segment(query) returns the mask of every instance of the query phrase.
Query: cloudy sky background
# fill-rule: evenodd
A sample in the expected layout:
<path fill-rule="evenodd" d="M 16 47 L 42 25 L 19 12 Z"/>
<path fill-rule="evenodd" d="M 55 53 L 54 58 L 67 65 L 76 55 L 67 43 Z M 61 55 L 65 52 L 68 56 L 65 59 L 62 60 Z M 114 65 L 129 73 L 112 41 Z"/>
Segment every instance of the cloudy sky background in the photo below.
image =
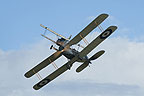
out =
<path fill-rule="evenodd" d="M 0 1 L 0 13 L 1 11 L 0 20 L 0 31 L 0 65 L 1 63 L 0 72 L 0 96 L 45 96 L 49 95 L 58 96 L 114 96 L 144 96 L 144 63 L 143 65 L 144 59 L 143 60 L 144 53 L 144 25 L 143 0 L 132 0 L 122 1 L 108 0 L 110 1 L 103 0 L 99 1 L 91 0 L 85 1 L 81 0 L 77 1 L 75 0 L 71 1 L 61 0 L 63 1 L 38 0 L 24 1 L 14 0 L 12 1 L 8 0 Z M 102 13 L 106 13 L 110 15 L 109 18 L 102 23 L 102 27 L 105 29 L 111 25 L 117 25 L 119 29 L 106 40 L 99 46 L 91 52 L 88 56 L 91 56 L 95 53 L 101 50 L 105 50 L 106 52 L 104 55 L 95 61 L 92 62 L 92 65 L 82 72 L 78 73 L 75 72 L 76 68 L 81 64 L 79 63 L 75 63 L 71 70 L 66 72 L 46 86 L 38 91 L 33 90 L 32 87 L 35 84 L 40 80 L 35 76 L 29 79 L 27 79 L 23 76 L 25 72 L 37 64 L 50 55 L 55 51 L 53 50 L 49 50 L 49 48 L 52 43 L 38 35 L 44 31 L 39 25 L 41 23 L 48 26 L 55 31 L 67 37 L 71 34 L 74 36 L 78 33 L 88 24 L 96 17 Z M 55 70 L 51 64 L 50 66 L 41 71 L 40 73 L 43 78 Z M 100 32 L 97 28 L 86 37 L 90 43 L 94 38 L 100 34 Z M 55 62 L 59 66 L 67 62 L 67 58 L 62 57 Z M 55 40 L 57 37 L 50 33 L 48 33 L 47 36 Z M 84 46 L 86 45 L 82 42 L 81 42 Z"/>

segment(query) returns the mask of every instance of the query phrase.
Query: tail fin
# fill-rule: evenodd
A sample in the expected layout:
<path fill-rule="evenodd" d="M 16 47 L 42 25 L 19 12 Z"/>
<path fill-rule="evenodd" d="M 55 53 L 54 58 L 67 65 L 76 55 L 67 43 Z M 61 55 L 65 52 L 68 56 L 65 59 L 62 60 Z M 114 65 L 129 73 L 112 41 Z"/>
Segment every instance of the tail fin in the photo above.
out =
<path fill-rule="evenodd" d="M 44 28 L 58 36 L 65 39 L 66 40 L 70 40 L 61 35 L 50 29 L 41 24 L 39 25 Z"/>

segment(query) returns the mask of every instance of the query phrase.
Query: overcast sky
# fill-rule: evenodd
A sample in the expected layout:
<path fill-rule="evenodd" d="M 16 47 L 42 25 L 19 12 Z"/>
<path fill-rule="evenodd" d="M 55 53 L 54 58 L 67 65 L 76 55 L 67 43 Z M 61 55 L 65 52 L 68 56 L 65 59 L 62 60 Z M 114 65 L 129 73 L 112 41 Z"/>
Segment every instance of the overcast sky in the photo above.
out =
<path fill-rule="evenodd" d="M 49 95 L 56 96 L 144 96 L 144 66 L 143 62 L 144 52 L 144 18 L 143 8 L 144 0 L 122 0 L 118 1 L 112 0 L 102 0 L 98 1 L 94 0 L 74 0 L 70 1 L 66 0 L 26 0 L 5 0 L 0 2 L 0 42 L 0 65 L 1 63 L 0 72 L 0 96 L 45 96 Z M 103 56 L 96 60 L 92 62 L 92 65 L 79 74 L 75 72 L 76 68 L 81 64 L 76 62 L 71 70 L 66 72 L 57 78 L 48 85 L 38 91 L 33 90 L 32 86 L 39 82 L 38 78 L 35 76 L 29 79 L 24 78 L 24 73 L 37 64 L 52 54 L 55 50 L 49 50 L 52 43 L 39 35 L 45 31 L 38 25 L 44 24 L 58 33 L 63 35 L 66 37 L 72 36 L 73 37 L 77 34 L 88 24 L 97 16 L 103 13 L 109 14 L 109 18 L 104 21 L 101 26 L 105 29 L 111 25 L 115 25 L 119 27 L 112 35 L 99 46 L 92 51 L 88 56 L 91 56 L 95 53 L 101 50 L 105 50 L 106 52 Z M 100 30 L 97 28 L 86 37 L 89 42 L 90 42 L 100 34 Z M 46 68 L 40 72 L 40 73 L 43 78 L 55 70 L 53 66 L 51 65 Z M 61 57 L 55 62 L 59 67 L 63 64 L 67 62 L 67 60 L 65 57 Z M 51 38 L 55 40 L 58 38 L 50 32 L 46 34 Z M 86 45 L 82 42 L 81 42 L 84 46 Z"/>

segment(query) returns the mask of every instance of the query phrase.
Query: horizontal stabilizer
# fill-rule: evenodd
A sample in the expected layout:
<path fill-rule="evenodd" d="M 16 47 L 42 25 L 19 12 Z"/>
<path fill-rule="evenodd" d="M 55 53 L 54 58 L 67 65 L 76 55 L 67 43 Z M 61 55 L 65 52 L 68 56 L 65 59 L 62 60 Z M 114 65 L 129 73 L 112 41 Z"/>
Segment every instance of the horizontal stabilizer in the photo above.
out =
<path fill-rule="evenodd" d="M 44 28 L 58 36 L 65 39 L 66 40 L 70 40 L 61 35 L 50 29 L 41 24 L 39 25 Z"/>
<path fill-rule="evenodd" d="M 91 60 L 94 60 L 98 58 L 103 54 L 104 54 L 104 52 L 106 51 L 102 50 L 98 52 L 92 56 L 89 60 L 90 61 L 86 61 L 76 69 L 76 72 L 80 72 L 86 68 L 89 64 Z"/>
<path fill-rule="evenodd" d="M 42 34 L 40 35 L 47 39 L 56 44 L 57 44 L 55 41 Z"/>
<path fill-rule="evenodd" d="M 103 50 L 102 50 L 98 52 L 91 57 L 90 60 L 94 60 L 98 58 L 103 54 L 106 52 Z"/>
<path fill-rule="evenodd" d="M 86 61 L 76 69 L 76 72 L 80 72 L 86 68 L 89 64 L 89 63 L 90 62 Z"/>

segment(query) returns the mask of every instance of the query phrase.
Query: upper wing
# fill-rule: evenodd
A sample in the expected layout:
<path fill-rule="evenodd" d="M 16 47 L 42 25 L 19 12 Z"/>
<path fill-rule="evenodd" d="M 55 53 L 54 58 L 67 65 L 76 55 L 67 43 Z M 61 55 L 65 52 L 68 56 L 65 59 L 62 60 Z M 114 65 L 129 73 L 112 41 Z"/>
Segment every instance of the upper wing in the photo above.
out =
<path fill-rule="evenodd" d="M 78 42 L 80 42 L 80 40 L 82 40 L 82 38 L 83 38 L 91 32 L 95 28 L 100 24 L 108 17 L 108 14 L 102 14 L 98 16 L 97 18 L 92 21 L 88 26 L 85 27 L 84 29 L 70 41 L 68 43 L 67 45 L 71 46 L 71 45 L 77 44 Z M 83 37 L 81 38 L 81 37 Z"/>
<path fill-rule="evenodd" d="M 71 67 L 73 63 L 76 62 L 77 58 L 78 60 L 77 56 L 75 57 L 71 60 L 69 61 L 61 67 L 46 77 L 38 83 L 32 87 L 36 90 L 38 90 L 44 86 L 57 77 L 69 69 L 70 65 Z"/>
<path fill-rule="evenodd" d="M 97 46 L 108 37 L 118 28 L 115 26 L 111 26 L 109 27 L 103 32 L 95 39 L 87 46 L 81 51 L 79 55 L 80 57 L 84 57 L 85 56 L 89 53 Z"/>
<path fill-rule="evenodd" d="M 50 63 L 54 61 L 61 56 L 61 51 L 58 51 L 56 52 L 46 59 L 36 66 L 30 70 L 26 73 L 25 74 L 24 76 L 28 78 L 32 76 L 36 73 L 40 71 L 42 69 L 49 65 Z"/>

